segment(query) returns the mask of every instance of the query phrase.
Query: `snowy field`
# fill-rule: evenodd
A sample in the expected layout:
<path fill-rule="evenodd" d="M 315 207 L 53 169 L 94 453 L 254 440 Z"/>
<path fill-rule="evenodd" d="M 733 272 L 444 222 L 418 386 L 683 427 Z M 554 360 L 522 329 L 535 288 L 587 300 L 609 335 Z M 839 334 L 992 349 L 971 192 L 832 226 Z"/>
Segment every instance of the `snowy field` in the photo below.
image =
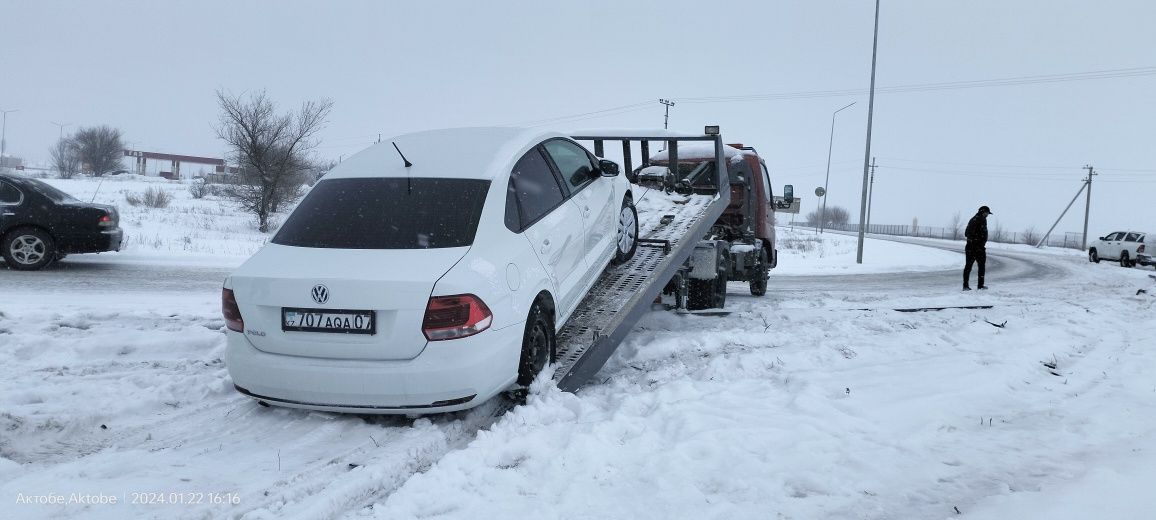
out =
<path fill-rule="evenodd" d="M 541 379 L 526 404 L 494 418 L 491 405 L 472 412 L 417 419 L 332 414 L 263 407 L 233 391 L 223 360 L 224 340 L 217 288 L 230 262 L 239 262 L 268 238 L 220 199 L 193 200 L 181 184 L 162 183 L 178 198 L 167 210 L 129 208 L 117 190 L 143 191 L 148 181 L 106 181 L 96 199 L 118 204 L 128 234 L 147 237 L 125 253 L 75 256 L 39 274 L 0 270 L 0 483 L 2 518 L 598 518 L 857 519 L 1152 518 L 1151 482 L 1156 481 L 1156 285 L 1151 270 L 1089 264 L 1082 256 L 1025 250 L 989 251 L 989 292 L 958 292 L 961 253 L 869 240 L 866 265 L 856 267 L 851 237 L 779 230 L 783 256 L 765 298 L 750 297 L 745 284 L 731 283 L 727 317 L 710 317 L 655 311 L 644 318 L 592 384 L 575 394 L 562 393 Z M 51 181 L 79 197 L 96 187 L 90 180 Z M 971 307 L 922 312 L 898 312 L 916 307 Z M 186 231 L 185 222 L 201 222 L 199 231 Z M 783 247 L 794 240 L 811 246 Z"/>
<path fill-rule="evenodd" d="M 127 174 L 96 179 L 79 177 L 72 179 L 41 179 L 81 200 L 117 206 L 121 219 L 120 225 L 128 238 L 120 252 L 115 254 L 122 261 L 179 263 L 189 265 L 220 265 L 237 266 L 261 247 L 270 236 L 258 232 L 255 217 L 238 211 L 236 204 L 223 197 L 210 194 L 201 199 L 194 198 L 189 190 L 192 180 L 172 181 L 162 178 Z M 168 208 L 156 208 L 129 205 L 125 195 L 141 196 L 149 188 L 166 191 L 173 199 Z M 285 213 L 273 216 L 274 227 L 283 220 Z"/>

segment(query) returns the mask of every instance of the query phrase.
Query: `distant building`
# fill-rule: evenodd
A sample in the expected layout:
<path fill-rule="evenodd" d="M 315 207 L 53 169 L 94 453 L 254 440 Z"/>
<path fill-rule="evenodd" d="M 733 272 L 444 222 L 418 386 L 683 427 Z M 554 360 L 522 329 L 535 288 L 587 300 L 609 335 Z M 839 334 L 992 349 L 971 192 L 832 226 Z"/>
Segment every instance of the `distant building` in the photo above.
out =
<path fill-rule="evenodd" d="M 23 159 L 19 157 L 9 156 L 0 156 L 0 168 L 5 169 L 14 169 L 19 170 L 23 169 L 24 165 Z"/>

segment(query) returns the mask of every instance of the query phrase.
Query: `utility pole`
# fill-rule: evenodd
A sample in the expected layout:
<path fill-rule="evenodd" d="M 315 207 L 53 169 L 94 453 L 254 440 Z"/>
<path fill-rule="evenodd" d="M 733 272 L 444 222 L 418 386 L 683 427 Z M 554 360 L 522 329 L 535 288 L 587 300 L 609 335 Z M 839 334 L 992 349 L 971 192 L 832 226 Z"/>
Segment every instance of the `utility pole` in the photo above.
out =
<path fill-rule="evenodd" d="M 1087 170 L 1088 174 L 1086 181 L 1087 193 L 1084 224 L 1081 250 L 1087 250 L 1087 234 L 1090 210 L 1090 206 L 1092 183 L 1093 176 L 1098 174 L 1094 173 L 1094 169 L 1090 164 L 1083 167 Z"/>
<path fill-rule="evenodd" d="M 872 157 L 870 169 L 870 183 L 868 193 L 868 206 L 866 224 L 868 233 L 870 232 L 871 212 L 873 204 L 873 187 L 874 183 L 876 166 L 875 157 Z"/>
<path fill-rule="evenodd" d="M 859 226 L 857 253 L 857 263 L 862 265 L 865 234 L 865 228 L 869 165 L 868 161 L 871 156 L 871 142 L 873 115 L 873 103 L 875 88 L 879 14 L 880 0 L 876 0 L 871 74 L 869 96 L 869 102 L 863 176 L 861 211 Z"/>
<path fill-rule="evenodd" d="M 0 110 L 2 114 L 2 123 L 0 123 L 0 160 L 4 157 L 6 149 L 6 119 L 8 113 L 17 112 L 19 109 L 14 109 L 10 110 Z"/>
<path fill-rule="evenodd" d="M 376 142 L 379 143 L 381 142 L 381 133 L 379 133 Z"/>
<path fill-rule="evenodd" d="M 1088 176 L 1082 180 L 1083 184 L 1055 222 L 1038 242 L 1035 246 L 1038 248 L 1044 245 L 1052 232 L 1070 209 L 1082 192 L 1087 191 L 1087 197 L 1083 237 L 1082 250 L 1086 250 L 1088 220 L 1090 207 L 1091 180 L 1093 176 L 1099 174 L 1095 174 L 1091 165 L 1083 167 L 1088 171 Z"/>
<path fill-rule="evenodd" d="M 833 112 L 829 140 L 829 149 L 824 187 L 824 193 L 822 197 L 822 208 L 820 212 L 820 233 L 824 232 L 826 210 L 827 192 L 828 188 L 831 159 L 833 146 L 833 137 L 835 125 L 835 117 L 837 113 L 855 104 L 855 102 L 853 102 Z"/>
<path fill-rule="evenodd" d="M 71 124 L 61 123 L 50 121 L 51 124 L 58 126 L 60 131 L 59 135 L 59 139 L 63 140 L 63 128 L 69 126 L 71 126 Z"/>
<path fill-rule="evenodd" d="M 665 99 L 659 99 L 658 101 L 665 106 L 664 129 L 668 129 L 669 113 L 670 107 L 674 106 L 675 102 Z"/>

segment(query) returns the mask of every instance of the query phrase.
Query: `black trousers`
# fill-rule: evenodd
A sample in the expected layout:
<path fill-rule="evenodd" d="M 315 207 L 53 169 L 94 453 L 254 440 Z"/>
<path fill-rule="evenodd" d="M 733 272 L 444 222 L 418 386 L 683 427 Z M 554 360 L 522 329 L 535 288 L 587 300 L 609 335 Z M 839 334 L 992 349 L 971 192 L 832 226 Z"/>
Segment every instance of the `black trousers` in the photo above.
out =
<path fill-rule="evenodd" d="M 969 285 L 969 280 L 973 264 L 978 263 L 977 279 L 979 288 L 984 286 L 986 259 L 986 248 L 965 248 L 966 259 L 963 274 L 963 283 L 965 287 Z"/>

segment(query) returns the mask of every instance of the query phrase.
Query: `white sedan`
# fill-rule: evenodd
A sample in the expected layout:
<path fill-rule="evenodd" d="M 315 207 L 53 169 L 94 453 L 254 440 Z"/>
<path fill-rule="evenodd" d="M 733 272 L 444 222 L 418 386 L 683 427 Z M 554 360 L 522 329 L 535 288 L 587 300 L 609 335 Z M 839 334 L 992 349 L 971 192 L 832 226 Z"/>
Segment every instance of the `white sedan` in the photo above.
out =
<path fill-rule="evenodd" d="M 269 404 L 343 412 L 415 414 L 445 412 L 473 407 L 510 388 L 528 385 L 555 354 L 555 335 L 609 264 L 629 261 L 637 246 L 638 224 L 630 186 L 612 161 L 601 160 L 562 134 L 510 128 L 474 128 L 431 131 L 400 136 L 372 146 L 338 165 L 313 187 L 270 242 L 226 279 L 221 300 L 228 331 L 227 366 L 238 391 Z"/>

